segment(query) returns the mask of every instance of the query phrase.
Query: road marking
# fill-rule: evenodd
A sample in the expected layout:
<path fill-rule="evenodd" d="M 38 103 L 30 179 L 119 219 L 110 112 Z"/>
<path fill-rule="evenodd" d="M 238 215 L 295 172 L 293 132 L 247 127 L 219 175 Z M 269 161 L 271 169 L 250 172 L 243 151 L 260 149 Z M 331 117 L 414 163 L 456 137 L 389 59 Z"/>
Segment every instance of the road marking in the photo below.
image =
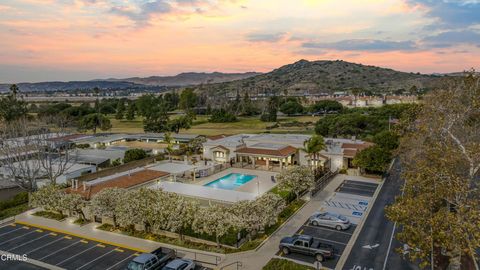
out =
<path fill-rule="evenodd" d="M 15 237 L 6 241 L 0 243 L 0 245 L 2 245 L 9 242 L 10 241 L 14 240 L 18 238 L 23 237 L 30 234 L 35 232 L 36 231 L 31 231 L 31 232 Z"/>
<path fill-rule="evenodd" d="M 56 264 L 56 266 L 58 266 L 65 262 L 69 261 L 69 260 L 82 254 L 96 247 L 97 246 L 93 246 L 89 248 L 88 248 L 81 252 L 76 254 L 75 255 L 68 258 L 64 260 L 59 263 Z"/>
<path fill-rule="evenodd" d="M 27 226 L 23 226 L 24 229 L 29 229 L 31 228 Z"/>
<path fill-rule="evenodd" d="M 44 248 L 44 247 L 59 241 L 63 239 L 64 238 L 59 238 L 55 240 L 48 243 L 44 245 L 34 249 L 25 253 L 26 254 L 28 254 L 36 251 L 42 248 Z"/>
<path fill-rule="evenodd" d="M 9 231 L 5 233 L 1 234 L 0 235 L 1 236 L 14 232 L 19 230 L 23 228 L 17 228 L 17 229 Z"/>
<path fill-rule="evenodd" d="M 79 243 L 81 241 L 77 241 L 77 242 L 71 244 L 52 253 L 43 257 L 37 260 L 41 261 L 46 258 L 58 253 L 59 252 L 68 248 L 74 245 Z"/>
<path fill-rule="evenodd" d="M 135 256 L 139 256 L 141 254 L 137 253 L 132 254 Z"/>
<path fill-rule="evenodd" d="M 373 249 L 379 247 L 379 246 L 378 242 L 377 244 L 371 245 L 366 245 L 362 246 L 362 248 L 369 249 Z"/>
<path fill-rule="evenodd" d="M 119 247 L 131 250 L 142 253 L 148 253 L 149 251 L 138 248 L 125 245 L 113 242 L 107 241 L 84 235 L 74 233 L 64 230 L 58 229 L 51 227 L 41 225 L 33 224 L 23 221 L 16 221 L 15 223 L 27 226 L 27 225 L 30 226 L 54 232 L 77 237 L 83 239 L 88 239 L 88 240 L 97 242 L 105 244 Z"/>
<path fill-rule="evenodd" d="M 77 270 L 82 268 L 92 263 L 105 256 L 109 254 L 115 250 L 112 250 L 108 252 L 87 263 L 78 268 L 77 269 Z"/>
<path fill-rule="evenodd" d="M 340 242 L 327 239 L 322 238 L 314 237 L 314 239 L 323 240 L 321 241 L 326 241 L 342 245 L 346 246 L 348 244 L 346 243 Z"/>
<path fill-rule="evenodd" d="M 106 269 L 107 270 L 109 270 L 113 268 L 122 263 L 128 259 L 132 258 L 130 257 L 139 256 L 135 254 L 138 254 L 136 253 L 134 254 L 133 254 L 120 261 Z"/>
<path fill-rule="evenodd" d="M 117 248 L 113 250 L 116 250 L 114 251 L 120 252 L 124 252 L 124 250 Z"/>
<path fill-rule="evenodd" d="M 89 242 L 87 241 L 83 239 L 79 241 L 85 244 L 87 244 Z"/>
<path fill-rule="evenodd" d="M 58 234 L 51 232 L 53 233 L 49 233 L 49 235 L 55 236 L 59 235 Z"/>
<path fill-rule="evenodd" d="M 300 234 L 302 234 L 304 230 L 305 229 L 301 229 L 299 233 Z"/>
<path fill-rule="evenodd" d="M 105 248 L 106 246 L 102 244 L 98 244 L 95 246 Z"/>
<path fill-rule="evenodd" d="M 39 232 L 40 232 L 40 233 L 44 231 L 42 230 L 38 229 L 34 231 Z"/>
<path fill-rule="evenodd" d="M 68 236 L 64 236 L 65 239 L 72 239 L 72 237 L 71 237 L 67 235 Z"/>
<path fill-rule="evenodd" d="M 12 223 L 8 225 L 15 227 L 17 225 L 13 223 Z"/>
<path fill-rule="evenodd" d="M 393 228 L 391 236 L 387 250 L 386 256 L 384 260 L 383 269 L 384 270 L 386 269 L 387 262 L 393 240 L 395 231 L 396 229 L 396 225 L 397 223 L 395 221 Z M 402 198 L 404 195 L 404 193 L 406 185 L 406 180 L 405 178 L 401 196 Z"/>
<path fill-rule="evenodd" d="M 335 233 L 339 233 L 349 235 L 350 235 L 351 237 L 352 233 L 349 233 L 344 231 L 340 231 L 324 227 L 308 225 L 304 225 L 304 227 L 315 229 L 322 230 L 330 231 Z"/>
<path fill-rule="evenodd" d="M 13 250 L 25 245 L 37 240 L 45 237 L 49 235 L 47 234 L 44 235 L 39 237 L 32 240 L 26 242 L 20 245 L 16 246 L 13 248 L 7 251 L 11 252 Z"/>

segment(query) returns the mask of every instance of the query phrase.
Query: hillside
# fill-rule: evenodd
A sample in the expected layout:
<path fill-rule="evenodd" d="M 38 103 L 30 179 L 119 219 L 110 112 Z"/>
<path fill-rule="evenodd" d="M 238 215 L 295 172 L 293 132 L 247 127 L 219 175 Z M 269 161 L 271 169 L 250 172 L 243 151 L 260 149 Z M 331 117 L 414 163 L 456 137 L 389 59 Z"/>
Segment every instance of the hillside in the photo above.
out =
<path fill-rule="evenodd" d="M 307 92 L 312 93 L 332 93 L 336 91 L 348 90 L 354 88 L 360 88 L 379 93 L 387 92 L 402 89 L 410 89 L 413 85 L 420 89 L 429 89 L 435 86 L 441 77 L 437 76 L 401 72 L 390 69 L 351 63 L 339 60 L 335 61 L 311 61 L 301 60 L 292 64 L 286 65 L 267 73 L 241 80 L 224 83 L 205 85 L 197 89 L 200 91 L 215 92 L 217 94 L 234 94 L 238 90 L 242 92 L 247 91 L 252 95 L 267 93 L 283 94 L 286 90 L 290 94 L 298 94 Z"/>
<path fill-rule="evenodd" d="M 191 73 L 182 73 L 175 76 L 153 76 L 144 78 L 138 77 L 119 79 L 103 79 L 87 81 L 76 81 L 62 82 L 58 81 L 52 82 L 26 83 L 19 83 L 17 84 L 21 90 L 26 92 L 45 91 L 66 91 L 80 89 L 92 89 L 97 86 L 101 89 L 118 89 L 137 88 L 157 86 L 162 87 L 177 87 L 192 86 L 207 83 L 219 83 L 248 78 L 260 74 L 255 72 L 239 73 L 222 73 L 218 72 L 208 73 Z M 0 92 L 8 91 L 10 84 L 0 84 Z"/>
<path fill-rule="evenodd" d="M 156 86 L 187 86 L 205 84 L 220 83 L 244 79 L 255 76 L 262 73 L 251 72 L 243 73 L 222 73 L 218 72 L 208 73 L 198 73 L 190 72 L 188 73 L 183 73 L 173 76 L 153 76 L 144 78 L 134 77 L 130 78 L 120 79 L 122 81 L 145 85 Z M 118 81 L 118 79 L 113 79 L 114 81 Z"/>

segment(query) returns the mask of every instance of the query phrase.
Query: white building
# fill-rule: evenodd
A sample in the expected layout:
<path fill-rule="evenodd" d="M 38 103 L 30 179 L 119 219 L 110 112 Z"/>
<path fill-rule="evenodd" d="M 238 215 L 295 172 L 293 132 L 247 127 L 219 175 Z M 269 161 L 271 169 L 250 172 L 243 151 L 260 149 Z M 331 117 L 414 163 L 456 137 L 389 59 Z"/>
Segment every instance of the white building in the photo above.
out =
<path fill-rule="evenodd" d="M 360 140 L 352 139 L 325 138 L 326 149 L 317 156 L 317 160 L 311 160 L 307 153 L 302 150 L 305 142 L 311 138 L 311 135 L 295 134 L 239 134 L 237 135 L 208 139 L 203 148 L 203 154 L 205 159 L 213 161 L 217 163 L 229 163 L 233 166 L 250 167 L 254 169 L 281 170 L 286 166 L 295 165 L 309 165 L 309 162 L 321 163 L 326 165 L 333 171 L 338 169 L 351 167 L 351 161 L 358 151 L 371 146 L 371 143 L 365 142 Z"/>

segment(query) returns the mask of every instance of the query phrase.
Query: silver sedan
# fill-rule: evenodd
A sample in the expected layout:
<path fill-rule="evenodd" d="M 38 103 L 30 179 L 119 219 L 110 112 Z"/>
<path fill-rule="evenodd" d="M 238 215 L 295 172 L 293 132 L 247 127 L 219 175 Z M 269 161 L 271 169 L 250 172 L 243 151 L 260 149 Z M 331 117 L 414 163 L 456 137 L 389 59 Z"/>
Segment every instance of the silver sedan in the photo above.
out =
<path fill-rule="evenodd" d="M 329 212 L 317 212 L 311 216 L 309 220 L 310 224 L 314 226 L 321 226 L 333 228 L 337 230 L 345 230 L 349 228 L 351 224 L 349 220 L 344 216 L 335 213 Z"/>

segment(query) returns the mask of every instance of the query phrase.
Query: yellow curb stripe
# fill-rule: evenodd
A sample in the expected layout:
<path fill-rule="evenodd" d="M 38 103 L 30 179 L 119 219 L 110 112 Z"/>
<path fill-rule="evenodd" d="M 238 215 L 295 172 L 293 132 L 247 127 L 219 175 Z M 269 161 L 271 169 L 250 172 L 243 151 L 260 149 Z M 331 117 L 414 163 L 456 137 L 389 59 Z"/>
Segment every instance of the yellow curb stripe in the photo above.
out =
<path fill-rule="evenodd" d="M 115 251 L 120 252 L 124 252 L 124 250 L 116 248 L 115 250 L 114 248 Z"/>
<path fill-rule="evenodd" d="M 79 241 L 86 244 L 89 242 L 83 239 Z"/>
<path fill-rule="evenodd" d="M 54 236 L 55 236 L 59 235 L 57 234 L 52 232 L 53 233 L 48 234 Z"/>
<path fill-rule="evenodd" d="M 102 244 L 98 244 L 95 246 L 105 248 L 106 246 Z"/>
<path fill-rule="evenodd" d="M 149 251 L 136 248 L 127 246 L 127 245 L 118 244 L 114 242 L 106 241 L 91 237 L 87 237 L 77 234 L 66 231 L 48 227 L 46 226 L 31 224 L 27 222 L 21 221 L 15 221 L 15 223 L 20 224 L 26 226 L 30 226 L 40 228 L 42 229 L 73 236 L 81 238 L 84 238 L 93 241 L 98 242 L 109 245 L 116 246 L 121 248 L 128 249 L 138 252 L 143 253 L 149 253 Z"/>
<path fill-rule="evenodd" d="M 43 232 L 43 230 L 37 229 L 36 232 L 41 232 L 39 233 Z"/>
<path fill-rule="evenodd" d="M 138 253 L 136 253 L 132 255 L 136 256 L 139 256 L 141 254 Z"/>
<path fill-rule="evenodd" d="M 304 232 L 304 229 L 303 229 L 298 233 L 301 234 Z"/>

